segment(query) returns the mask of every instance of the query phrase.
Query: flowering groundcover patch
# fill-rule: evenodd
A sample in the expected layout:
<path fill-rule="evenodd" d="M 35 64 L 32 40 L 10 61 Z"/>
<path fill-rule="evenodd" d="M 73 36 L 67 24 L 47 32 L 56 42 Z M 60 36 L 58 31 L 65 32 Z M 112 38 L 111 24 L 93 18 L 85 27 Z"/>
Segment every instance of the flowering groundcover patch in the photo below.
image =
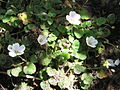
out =
<path fill-rule="evenodd" d="M 107 39 L 112 33 L 110 33 L 113 28 L 114 23 L 117 22 L 117 17 L 114 13 L 110 13 L 104 16 L 101 14 L 97 16 L 93 14 L 83 5 L 87 3 L 86 1 L 82 6 L 77 1 L 73 0 L 72 1 L 68 0 L 20 0 L 12 1 L 0 1 L 0 7 L 2 7 L 0 10 L 0 67 L 1 69 L 0 74 L 4 74 L 8 76 L 12 79 L 15 78 L 20 78 L 20 80 L 15 82 L 10 83 L 16 84 L 11 88 L 14 90 L 20 89 L 31 90 L 74 90 L 90 90 L 91 86 L 95 84 L 94 82 L 98 79 L 108 78 L 116 73 L 120 65 L 119 55 L 120 53 L 118 49 Z M 106 56 L 106 51 L 107 45 L 114 47 L 117 51 L 114 57 Z M 0 88 L 5 86 L 1 84 Z M 12 87 L 8 87 L 7 86 L 8 90 Z"/>

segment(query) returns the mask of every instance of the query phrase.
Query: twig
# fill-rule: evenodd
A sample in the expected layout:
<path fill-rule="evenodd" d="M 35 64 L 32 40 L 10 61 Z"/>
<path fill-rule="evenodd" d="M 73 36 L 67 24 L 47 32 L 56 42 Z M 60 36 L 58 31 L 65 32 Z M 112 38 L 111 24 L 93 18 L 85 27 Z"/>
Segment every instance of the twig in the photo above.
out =
<path fill-rule="evenodd" d="M 14 67 L 22 65 L 24 62 L 23 62 L 16 64 L 17 65 L 13 64 L 12 63 L 12 67 L 13 65 Z"/>
<path fill-rule="evenodd" d="M 81 6 L 83 7 L 89 0 L 86 0 L 84 4 Z"/>
<path fill-rule="evenodd" d="M 1 86 L 0 90 L 3 89 L 1 90 L 6 90 L 0 83 L 0 88 Z"/>
<path fill-rule="evenodd" d="M 67 74 L 70 70 L 72 67 L 71 67 L 66 71 L 65 75 L 67 75 Z"/>
<path fill-rule="evenodd" d="M 7 73 L 5 72 L 0 71 L 0 74 L 6 74 L 7 76 Z"/>

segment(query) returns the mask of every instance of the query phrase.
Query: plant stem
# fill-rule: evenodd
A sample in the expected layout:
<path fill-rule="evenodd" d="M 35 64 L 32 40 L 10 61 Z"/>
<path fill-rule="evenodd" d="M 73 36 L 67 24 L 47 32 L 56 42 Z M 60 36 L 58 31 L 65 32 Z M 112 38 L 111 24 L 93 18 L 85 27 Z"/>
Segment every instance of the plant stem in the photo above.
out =
<path fill-rule="evenodd" d="M 19 55 L 19 59 L 20 57 L 23 62 L 27 62 L 25 59 L 20 56 Z"/>

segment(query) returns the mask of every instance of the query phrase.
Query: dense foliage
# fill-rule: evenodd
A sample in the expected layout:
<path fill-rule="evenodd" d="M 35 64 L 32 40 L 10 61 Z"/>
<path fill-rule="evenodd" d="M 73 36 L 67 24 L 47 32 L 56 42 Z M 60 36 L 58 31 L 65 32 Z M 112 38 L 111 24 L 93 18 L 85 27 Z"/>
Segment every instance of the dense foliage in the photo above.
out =
<path fill-rule="evenodd" d="M 28 79 L 28 81 L 32 79 L 31 83 L 38 81 L 39 83 L 38 88 L 39 86 L 44 90 L 52 90 L 55 88 L 58 90 L 65 89 L 72 90 L 89 89 L 95 78 L 99 78 L 101 79 L 107 77 L 106 71 L 109 69 L 113 73 L 115 72 L 114 67 L 118 66 L 120 62 L 117 56 L 115 60 L 104 57 L 103 54 L 105 54 L 105 48 L 106 48 L 105 44 L 112 45 L 106 38 L 111 34 L 110 30 L 115 28 L 112 25 L 114 24 L 117 18 L 113 12 L 108 15 L 104 16 L 96 16 L 91 13 L 88 9 L 83 6 L 79 5 L 78 3 L 73 0 L 69 1 L 69 0 L 28 0 L 16 0 L 2 1 L 0 0 L 0 6 L 4 8 L 0 8 L 0 66 L 1 70 L 6 72 L 10 77 L 10 78 L 15 77 L 23 77 Z M 34 89 L 34 86 L 30 86 L 26 80 L 26 82 L 21 80 L 21 82 L 17 83 L 15 88 L 14 86 L 14 90 L 23 89 L 27 90 Z"/>

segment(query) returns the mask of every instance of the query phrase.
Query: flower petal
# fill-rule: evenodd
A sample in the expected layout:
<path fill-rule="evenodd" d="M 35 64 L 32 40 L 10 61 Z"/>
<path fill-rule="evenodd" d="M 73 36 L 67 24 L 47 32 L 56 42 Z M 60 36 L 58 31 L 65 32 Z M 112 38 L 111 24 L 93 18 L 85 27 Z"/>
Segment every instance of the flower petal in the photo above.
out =
<path fill-rule="evenodd" d="M 17 55 L 21 55 L 25 53 L 23 51 L 18 53 L 17 54 Z"/>
<path fill-rule="evenodd" d="M 74 20 L 79 20 L 80 19 L 80 15 L 78 14 L 74 11 L 70 11 L 69 15 L 70 17 L 76 19 Z"/>
<path fill-rule="evenodd" d="M 107 59 L 109 64 L 109 66 L 110 66 L 114 67 L 115 65 L 112 59 Z"/>
<path fill-rule="evenodd" d="M 13 51 L 12 45 L 8 45 L 7 49 L 10 51 Z"/>
<path fill-rule="evenodd" d="M 118 59 L 117 59 L 114 64 L 118 66 L 120 64 L 120 60 Z"/>
<path fill-rule="evenodd" d="M 9 52 L 9 56 L 13 57 L 17 56 L 16 53 L 12 52 Z"/>
<path fill-rule="evenodd" d="M 18 44 L 20 43 L 16 43 L 14 44 L 13 45 L 13 50 L 18 50 L 20 45 Z"/>
<path fill-rule="evenodd" d="M 20 46 L 18 51 L 21 52 L 23 52 L 25 49 L 25 45 L 22 45 Z"/>
<path fill-rule="evenodd" d="M 69 20 L 72 18 L 68 15 L 66 15 L 66 20 L 70 21 Z"/>

